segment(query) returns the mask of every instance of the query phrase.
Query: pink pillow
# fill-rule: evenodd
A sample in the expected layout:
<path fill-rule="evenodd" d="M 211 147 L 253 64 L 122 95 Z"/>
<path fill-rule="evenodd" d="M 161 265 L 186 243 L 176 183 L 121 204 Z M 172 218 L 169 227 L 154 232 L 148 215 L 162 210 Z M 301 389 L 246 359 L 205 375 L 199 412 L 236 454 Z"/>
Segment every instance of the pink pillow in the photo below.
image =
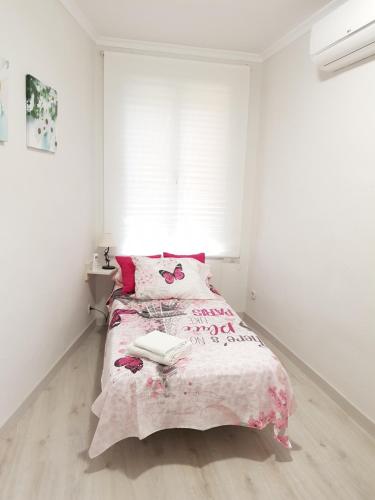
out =
<path fill-rule="evenodd" d="M 202 252 L 200 253 L 189 255 L 178 255 L 166 252 L 163 252 L 163 257 L 166 258 L 191 258 L 195 259 L 204 264 L 205 262 L 205 253 Z"/>
<path fill-rule="evenodd" d="M 123 292 L 127 294 L 135 293 L 135 266 L 130 256 L 115 256 L 116 259 L 121 269 L 122 278 L 123 286 Z M 161 254 L 149 256 L 147 257 L 151 258 L 161 258 Z"/>

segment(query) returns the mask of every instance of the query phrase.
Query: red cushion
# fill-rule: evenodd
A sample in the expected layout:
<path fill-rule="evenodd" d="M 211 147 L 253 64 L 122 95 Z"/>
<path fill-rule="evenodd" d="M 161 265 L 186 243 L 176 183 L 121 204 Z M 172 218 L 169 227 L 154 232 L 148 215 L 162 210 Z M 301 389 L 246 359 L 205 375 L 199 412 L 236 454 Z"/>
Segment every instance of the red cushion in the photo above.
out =
<path fill-rule="evenodd" d="M 123 286 L 123 292 L 128 294 L 135 293 L 135 266 L 130 256 L 115 256 L 116 259 L 121 269 Z M 161 258 L 161 254 L 149 256 L 147 257 L 154 258 Z"/>
<path fill-rule="evenodd" d="M 163 252 L 163 257 L 168 258 L 192 258 L 197 260 L 201 262 L 201 263 L 205 263 L 205 253 L 202 252 L 197 254 L 187 255 L 179 255 L 166 252 Z"/>

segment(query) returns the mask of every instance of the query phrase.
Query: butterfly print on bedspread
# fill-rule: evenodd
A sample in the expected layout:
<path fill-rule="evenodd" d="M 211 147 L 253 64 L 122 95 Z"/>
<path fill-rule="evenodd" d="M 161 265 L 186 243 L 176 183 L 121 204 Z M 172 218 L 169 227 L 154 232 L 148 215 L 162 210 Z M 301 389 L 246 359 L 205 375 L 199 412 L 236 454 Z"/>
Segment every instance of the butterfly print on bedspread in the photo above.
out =
<path fill-rule="evenodd" d="M 124 367 L 129 370 L 134 374 L 143 368 L 143 363 L 142 359 L 130 356 L 126 356 L 116 360 L 114 364 L 117 367 Z"/>
<path fill-rule="evenodd" d="M 111 329 L 117 326 L 121 323 L 121 317 L 124 315 L 133 314 L 137 314 L 137 311 L 133 309 L 127 309 L 129 310 L 121 309 L 115 309 L 113 312 L 111 320 L 109 325 L 109 329 Z"/>
<path fill-rule="evenodd" d="M 184 279 L 185 275 L 182 270 L 182 266 L 179 262 L 176 266 L 173 273 L 163 270 L 159 270 L 160 275 L 164 278 L 166 283 L 169 284 L 173 284 L 175 280 L 180 280 Z"/>

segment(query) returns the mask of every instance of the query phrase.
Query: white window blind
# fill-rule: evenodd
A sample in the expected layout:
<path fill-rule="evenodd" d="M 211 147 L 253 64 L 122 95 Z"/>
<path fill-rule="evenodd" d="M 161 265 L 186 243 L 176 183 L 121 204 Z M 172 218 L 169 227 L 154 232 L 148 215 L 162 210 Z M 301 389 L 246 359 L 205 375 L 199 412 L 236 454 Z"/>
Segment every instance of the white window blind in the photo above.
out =
<path fill-rule="evenodd" d="M 111 52 L 106 52 L 104 78 L 104 231 L 113 233 L 119 252 L 126 254 L 147 254 L 161 251 L 184 252 L 204 251 L 211 256 L 239 257 L 241 229 L 244 169 L 246 152 L 249 84 L 249 68 L 244 66 Z"/>

